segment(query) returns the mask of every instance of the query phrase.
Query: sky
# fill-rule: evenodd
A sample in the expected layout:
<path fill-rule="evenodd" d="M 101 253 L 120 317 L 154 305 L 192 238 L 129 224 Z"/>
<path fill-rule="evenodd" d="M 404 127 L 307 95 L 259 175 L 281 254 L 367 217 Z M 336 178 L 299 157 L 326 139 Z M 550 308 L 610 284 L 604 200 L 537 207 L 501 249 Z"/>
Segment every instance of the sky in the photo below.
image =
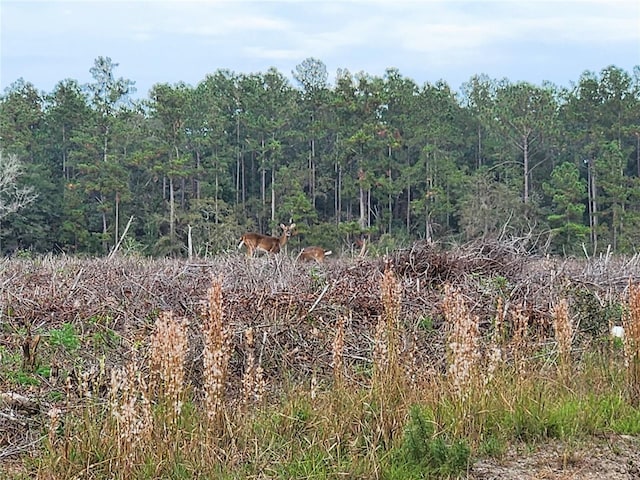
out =
<path fill-rule="evenodd" d="M 542 85 L 544 81 L 567 87 L 577 82 L 585 70 L 597 73 L 612 64 L 632 74 L 634 66 L 640 65 L 640 0 L 495 0 L 491 1 L 425 0 L 352 0 L 330 1 L 308 0 L 211 0 L 189 1 L 167 0 L 108 1 L 88 0 L 64 1 L 0 0 L 0 93 L 20 78 L 49 94 L 60 80 L 73 79 L 84 85 L 92 81 L 90 70 L 98 56 L 109 57 L 117 64 L 114 75 L 134 81 L 138 92 L 133 97 L 146 98 L 153 84 L 183 82 L 193 87 L 220 68 L 243 74 L 264 73 L 272 66 L 291 80 L 295 67 L 311 56 L 325 63 L 332 85 L 338 68 L 382 77 L 389 67 L 420 85 L 444 80 L 455 92 L 474 75 L 486 74 L 491 78 Z"/>

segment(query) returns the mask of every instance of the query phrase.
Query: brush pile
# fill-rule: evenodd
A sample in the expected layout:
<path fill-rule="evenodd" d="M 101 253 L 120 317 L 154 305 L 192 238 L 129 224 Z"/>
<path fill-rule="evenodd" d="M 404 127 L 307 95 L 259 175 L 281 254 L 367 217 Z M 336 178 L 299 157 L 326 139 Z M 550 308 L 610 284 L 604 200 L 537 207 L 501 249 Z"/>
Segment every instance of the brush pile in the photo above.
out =
<path fill-rule="evenodd" d="M 527 314 L 530 327 L 542 337 L 549 334 L 552 305 L 562 298 L 567 299 L 580 336 L 592 337 L 608 331 L 615 307 L 630 282 L 640 283 L 640 258 L 603 257 L 579 261 L 533 257 L 505 244 L 476 244 L 450 249 L 419 242 L 411 248 L 394 252 L 384 258 L 330 258 L 323 265 L 297 263 L 288 255 L 264 255 L 250 258 L 237 254 L 196 261 L 136 258 L 86 259 L 55 257 L 32 259 L 5 259 L 0 262 L 0 419 L 0 458 L 15 454 L 15 445 L 28 445 L 37 433 L 37 424 L 30 420 L 52 397 L 52 392 L 87 391 L 100 395 L 106 391 L 110 369 L 146 349 L 157 318 L 164 311 L 189 323 L 187 379 L 198 390 L 202 381 L 202 323 L 208 311 L 208 292 L 214 278 L 221 280 L 223 319 L 231 335 L 230 396 L 242 394 L 233 387 L 240 384 L 246 351 L 242 347 L 246 330 L 252 329 L 257 360 L 273 393 L 285 382 L 297 381 L 307 383 L 313 374 L 321 380 L 331 376 L 332 345 L 338 320 L 344 321 L 344 356 L 348 371 L 361 372 L 370 368 L 376 325 L 384 310 L 381 295 L 381 281 L 387 268 L 393 272 L 399 284 L 403 350 L 425 368 L 443 368 L 443 332 L 447 330 L 441 305 L 446 285 L 455 286 L 465 298 L 471 313 L 479 319 L 481 331 L 489 331 L 501 305 L 506 310 L 514 305 Z M 31 383 L 20 372 L 38 378 Z"/>

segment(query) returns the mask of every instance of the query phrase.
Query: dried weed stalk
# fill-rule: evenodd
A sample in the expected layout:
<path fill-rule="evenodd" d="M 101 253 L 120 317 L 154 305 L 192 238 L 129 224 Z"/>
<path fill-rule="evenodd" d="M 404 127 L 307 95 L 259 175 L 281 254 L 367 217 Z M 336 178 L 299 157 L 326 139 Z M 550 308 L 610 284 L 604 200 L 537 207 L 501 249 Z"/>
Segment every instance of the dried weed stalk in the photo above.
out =
<path fill-rule="evenodd" d="M 627 371 L 627 383 L 628 393 L 631 403 L 635 405 L 640 404 L 640 285 L 633 285 L 630 281 L 629 288 L 628 309 L 623 317 L 625 363 Z"/>
<path fill-rule="evenodd" d="M 502 351 L 504 333 L 503 329 L 505 324 L 506 310 L 504 307 L 502 298 L 499 297 L 497 301 L 496 314 L 494 321 L 492 338 L 487 352 L 488 357 L 486 373 L 485 372 L 484 381 L 485 387 L 494 379 L 495 373 L 503 364 L 504 358 L 503 349 Z M 485 389 L 485 394 L 490 394 L 489 390 Z"/>
<path fill-rule="evenodd" d="M 387 336 L 386 322 L 383 316 L 380 316 L 376 325 L 372 357 L 373 363 L 373 381 L 374 385 L 384 384 L 384 380 L 389 369 L 389 348 Z"/>
<path fill-rule="evenodd" d="M 148 387 L 142 372 L 138 367 L 135 357 L 130 363 L 119 369 L 113 369 L 111 373 L 109 404 L 110 413 L 115 422 L 115 436 L 117 443 L 118 453 L 117 458 L 124 463 L 123 467 L 128 468 L 135 461 L 135 453 L 139 450 L 139 446 L 148 444 L 153 428 L 152 412 L 148 392 Z"/>
<path fill-rule="evenodd" d="M 227 327 L 223 322 L 222 285 L 221 280 L 213 278 L 209 293 L 209 306 L 208 315 L 205 315 L 202 327 L 204 340 L 203 359 L 203 367 L 204 401 L 208 419 L 212 423 L 217 424 L 221 421 L 225 397 L 225 390 L 228 373 L 228 366 L 231 353 L 231 345 L 230 334 Z"/>
<path fill-rule="evenodd" d="M 310 384 L 310 397 L 313 401 L 317 398 L 318 394 L 318 381 L 316 371 L 314 370 L 311 377 Z"/>
<path fill-rule="evenodd" d="M 571 320 L 569 316 L 567 299 L 561 299 L 554 307 L 552 311 L 553 325 L 556 341 L 558 345 L 558 369 L 562 377 L 567 378 L 570 372 L 571 366 L 571 353 L 573 334 L 573 329 Z"/>
<path fill-rule="evenodd" d="M 513 308 L 510 312 L 512 320 L 513 329 L 513 333 L 510 344 L 510 348 L 513 356 L 514 366 L 517 375 L 521 378 L 525 375 L 527 366 L 526 361 L 528 334 L 528 328 L 529 318 L 524 312 L 521 306 L 518 306 Z"/>
<path fill-rule="evenodd" d="M 61 420 L 62 412 L 60 408 L 53 406 L 47 412 L 47 417 L 49 418 L 47 432 L 48 440 L 49 444 L 52 448 L 56 446 L 58 438 L 59 430 L 62 424 Z"/>
<path fill-rule="evenodd" d="M 184 394 L 184 381 L 185 375 L 184 360 L 188 351 L 187 322 L 183 319 L 174 319 L 172 312 L 163 312 L 155 322 L 154 333 L 151 339 L 150 350 L 150 368 L 151 374 L 150 391 L 154 393 L 158 403 L 167 405 L 166 414 L 167 424 L 176 424 L 182 410 Z"/>
<path fill-rule="evenodd" d="M 342 387 L 344 378 L 344 343 L 346 316 L 340 315 L 336 323 L 336 330 L 333 345 L 332 358 L 334 383 L 336 388 Z"/>
<path fill-rule="evenodd" d="M 450 285 L 446 285 L 443 306 L 444 315 L 448 325 L 448 336 L 447 347 L 449 368 L 448 369 L 452 385 L 457 393 L 462 396 L 468 396 L 469 388 L 479 372 L 480 353 L 479 348 L 480 335 L 478 326 L 479 320 L 477 316 L 472 316 L 467 307 L 461 292 Z"/>
<path fill-rule="evenodd" d="M 400 335 L 401 285 L 387 263 L 381 283 L 381 296 L 383 308 L 383 314 L 379 317 L 376 328 L 373 353 L 374 375 L 374 383 L 384 389 L 392 380 L 399 381 L 402 370 L 399 365 L 398 354 Z"/>
<path fill-rule="evenodd" d="M 382 442 L 390 442 L 394 433 L 400 429 L 404 420 L 402 416 L 404 396 L 406 385 L 405 370 L 400 362 L 399 347 L 402 332 L 400 326 L 401 296 L 401 285 L 387 262 L 381 285 L 381 297 L 383 308 L 383 312 L 378 321 L 373 354 L 373 367 L 372 390 L 380 409 L 380 415 L 377 421 L 377 427 Z"/>
<path fill-rule="evenodd" d="M 259 403 L 263 398 L 266 387 L 262 368 L 256 359 L 255 350 L 255 341 L 253 328 L 249 328 L 244 331 L 245 345 L 245 367 L 243 377 L 243 398 L 245 406 L 254 403 Z"/>

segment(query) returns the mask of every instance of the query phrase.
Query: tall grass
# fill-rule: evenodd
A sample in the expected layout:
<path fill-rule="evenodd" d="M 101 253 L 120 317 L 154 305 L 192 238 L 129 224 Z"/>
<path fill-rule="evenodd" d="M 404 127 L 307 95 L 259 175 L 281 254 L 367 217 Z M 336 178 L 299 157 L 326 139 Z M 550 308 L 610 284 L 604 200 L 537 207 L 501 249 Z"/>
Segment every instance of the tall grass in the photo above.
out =
<path fill-rule="evenodd" d="M 219 431 L 223 425 L 226 385 L 228 373 L 228 367 L 231 351 L 231 342 L 229 329 L 224 322 L 222 290 L 222 283 L 220 279 L 213 279 L 209 294 L 209 307 L 204 316 L 202 327 L 202 333 L 204 341 L 203 358 L 204 408 L 210 425 Z"/>
<path fill-rule="evenodd" d="M 636 406 L 640 405 L 640 285 L 634 285 L 630 283 L 628 297 L 628 308 L 623 318 L 624 332 L 624 343 L 625 361 L 627 373 L 627 380 L 629 400 L 632 404 Z"/>
<path fill-rule="evenodd" d="M 187 322 L 165 312 L 157 320 L 147 349 L 133 350 L 128 362 L 113 371 L 107 405 L 96 396 L 78 406 L 71 401 L 50 415 L 45 450 L 29 470 L 29 477 L 44 479 L 64 478 L 117 479 L 186 478 L 379 478 L 396 479 L 465 477 L 477 455 L 501 456 L 514 441 L 534 444 L 549 438 L 570 439 L 610 432 L 640 434 L 640 413 L 636 404 L 640 372 L 640 288 L 630 288 L 625 344 L 626 370 L 597 356 L 611 354 L 610 350 L 576 357 L 572 351 L 571 313 L 566 302 L 559 301 L 553 315 L 556 350 L 549 347 L 549 339 L 535 337 L 524 307 L 496 305 L 496 316 L 485 331 L 460 291 L 448 285 L 443 289 L 442 308 L 446 332 L 446 361 L 442 371 L 430 364 L 416 365 L 415 356 L 407 346 L 414 333 L 402 319 L 402 284 L 388 267 L 379 285 L 383 311 L 378 321 L 371 349 L 372 372 L 368 384 L 362 374 L 354 375 L 346 354 L 350 316 L 343 313 L 337 317 L 329 352 L 333 369 L 326 382 L 317 381 L 310 392 L 307 385 L 293 384 L 266 397 L 267 384 L 256 347 L 256 329 L 243 330 L 241 387 L 230 390 L 231 331 L 223 309 L 222 281 L 214 278 L 208 294 L 208 308 L 201 318 L 190 320 L 202 340 L 202 385 L 188 381 L 184 367 L 187 354 Z M 408 373 L 421 366 L 421 381 L 411 381 Z"/>
<path fill-rule="evenodd" d="M 564 380 L 568 380 L 571 373 L 571 352 L 573 337 L 573 329 L 571 320 L 569 314 L 567 299 L 561 299 L 554 307 L 552 312 L 555 337 L 558 347 L 558 367 L 560 375 Z"/>

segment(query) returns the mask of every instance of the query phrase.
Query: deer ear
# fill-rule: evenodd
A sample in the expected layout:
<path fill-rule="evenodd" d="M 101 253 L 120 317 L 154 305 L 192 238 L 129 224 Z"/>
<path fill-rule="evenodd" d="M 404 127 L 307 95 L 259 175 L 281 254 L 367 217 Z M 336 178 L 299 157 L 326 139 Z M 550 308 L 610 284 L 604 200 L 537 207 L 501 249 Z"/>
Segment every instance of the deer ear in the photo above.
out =
<path fill-rule="evenodd" d="M 285 225 L 281 223 L 280 225 L 281 229 L 285 230 L 286 229 Z"/>
<path fill-rule="evenodd" d="M 290 226 L 291 229 L 295 228 L 296 224 L 294 223 L 293 222 Z"/>

